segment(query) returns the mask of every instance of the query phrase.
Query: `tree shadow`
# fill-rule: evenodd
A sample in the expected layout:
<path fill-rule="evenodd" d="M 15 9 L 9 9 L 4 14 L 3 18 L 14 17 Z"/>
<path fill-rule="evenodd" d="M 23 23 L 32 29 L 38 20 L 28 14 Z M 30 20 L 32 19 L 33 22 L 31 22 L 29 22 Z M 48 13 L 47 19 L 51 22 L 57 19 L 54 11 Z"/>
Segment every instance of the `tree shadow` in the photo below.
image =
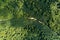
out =
<path fill-rule="evenodd" d="M 24 25 L 24 18 L 22 17 L 18 19 L 16 18 L 14 18 L 10 20 L 11 22 L 11 26 L 16 27 L 23 27 Z"/>

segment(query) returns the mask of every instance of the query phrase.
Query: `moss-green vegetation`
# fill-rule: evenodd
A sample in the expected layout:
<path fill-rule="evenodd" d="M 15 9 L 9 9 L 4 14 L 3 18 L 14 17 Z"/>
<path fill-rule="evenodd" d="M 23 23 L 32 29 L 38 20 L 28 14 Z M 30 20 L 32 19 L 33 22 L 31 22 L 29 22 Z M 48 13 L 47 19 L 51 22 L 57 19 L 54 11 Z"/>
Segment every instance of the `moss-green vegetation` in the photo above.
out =
<path fill-rule="evenodd" d="M 60 5 L 59 4 L 60 0 L 0 0 L 0 40 L 60 40 L 60 6 L 59 8 Z"/>

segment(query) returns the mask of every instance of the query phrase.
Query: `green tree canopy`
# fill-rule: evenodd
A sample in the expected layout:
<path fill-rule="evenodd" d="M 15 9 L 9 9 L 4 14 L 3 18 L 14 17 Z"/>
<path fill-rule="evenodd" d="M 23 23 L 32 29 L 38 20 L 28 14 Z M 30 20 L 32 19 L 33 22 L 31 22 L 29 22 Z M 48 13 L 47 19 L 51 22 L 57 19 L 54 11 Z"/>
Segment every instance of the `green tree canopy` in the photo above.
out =
<path fill-rule="evenodd" d="M 60 18 L 59 20 L 60 16 L 60 9 L 57 7 L 60 6 L 56 4 L 59 4 L 60 1 L 58 0 L 0 0 L 0 40 L 59 40 L 60 39 L 59 35 L 60 37 Z"/>

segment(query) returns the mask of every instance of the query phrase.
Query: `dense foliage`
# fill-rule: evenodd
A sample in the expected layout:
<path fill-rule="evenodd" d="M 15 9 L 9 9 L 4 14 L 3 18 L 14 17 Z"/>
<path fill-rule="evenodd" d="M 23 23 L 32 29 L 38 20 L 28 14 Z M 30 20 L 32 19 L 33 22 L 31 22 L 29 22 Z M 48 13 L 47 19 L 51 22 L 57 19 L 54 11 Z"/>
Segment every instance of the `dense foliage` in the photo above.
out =
<path fill-rule="evenodd" d="M 59 4 L 60 0 L 0 0 L 0 40 L 60 40 L 60 18 L 59 20 L 60 16 L 60 6 L 59 8 L 60 5 Z"/>

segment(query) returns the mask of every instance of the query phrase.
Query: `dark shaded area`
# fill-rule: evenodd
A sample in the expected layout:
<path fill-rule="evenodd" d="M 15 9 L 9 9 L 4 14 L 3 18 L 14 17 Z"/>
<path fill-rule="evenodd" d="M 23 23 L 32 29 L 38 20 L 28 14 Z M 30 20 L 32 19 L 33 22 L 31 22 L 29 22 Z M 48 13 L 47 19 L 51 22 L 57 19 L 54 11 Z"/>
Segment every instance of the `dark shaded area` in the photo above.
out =
<path fill-rule="evenodd" d="M 24 18 L 22 17 L 18 19 L 16 18 L 14 18 L 10 20 L 11 22 L 11 26 L 16 27 L 23 27 L 24 25 Z"/>
<path fill-rule="evenodd" d="M 60 9 L 60 3 L 58 3 L 57 6 L 58 9 Z"/>

